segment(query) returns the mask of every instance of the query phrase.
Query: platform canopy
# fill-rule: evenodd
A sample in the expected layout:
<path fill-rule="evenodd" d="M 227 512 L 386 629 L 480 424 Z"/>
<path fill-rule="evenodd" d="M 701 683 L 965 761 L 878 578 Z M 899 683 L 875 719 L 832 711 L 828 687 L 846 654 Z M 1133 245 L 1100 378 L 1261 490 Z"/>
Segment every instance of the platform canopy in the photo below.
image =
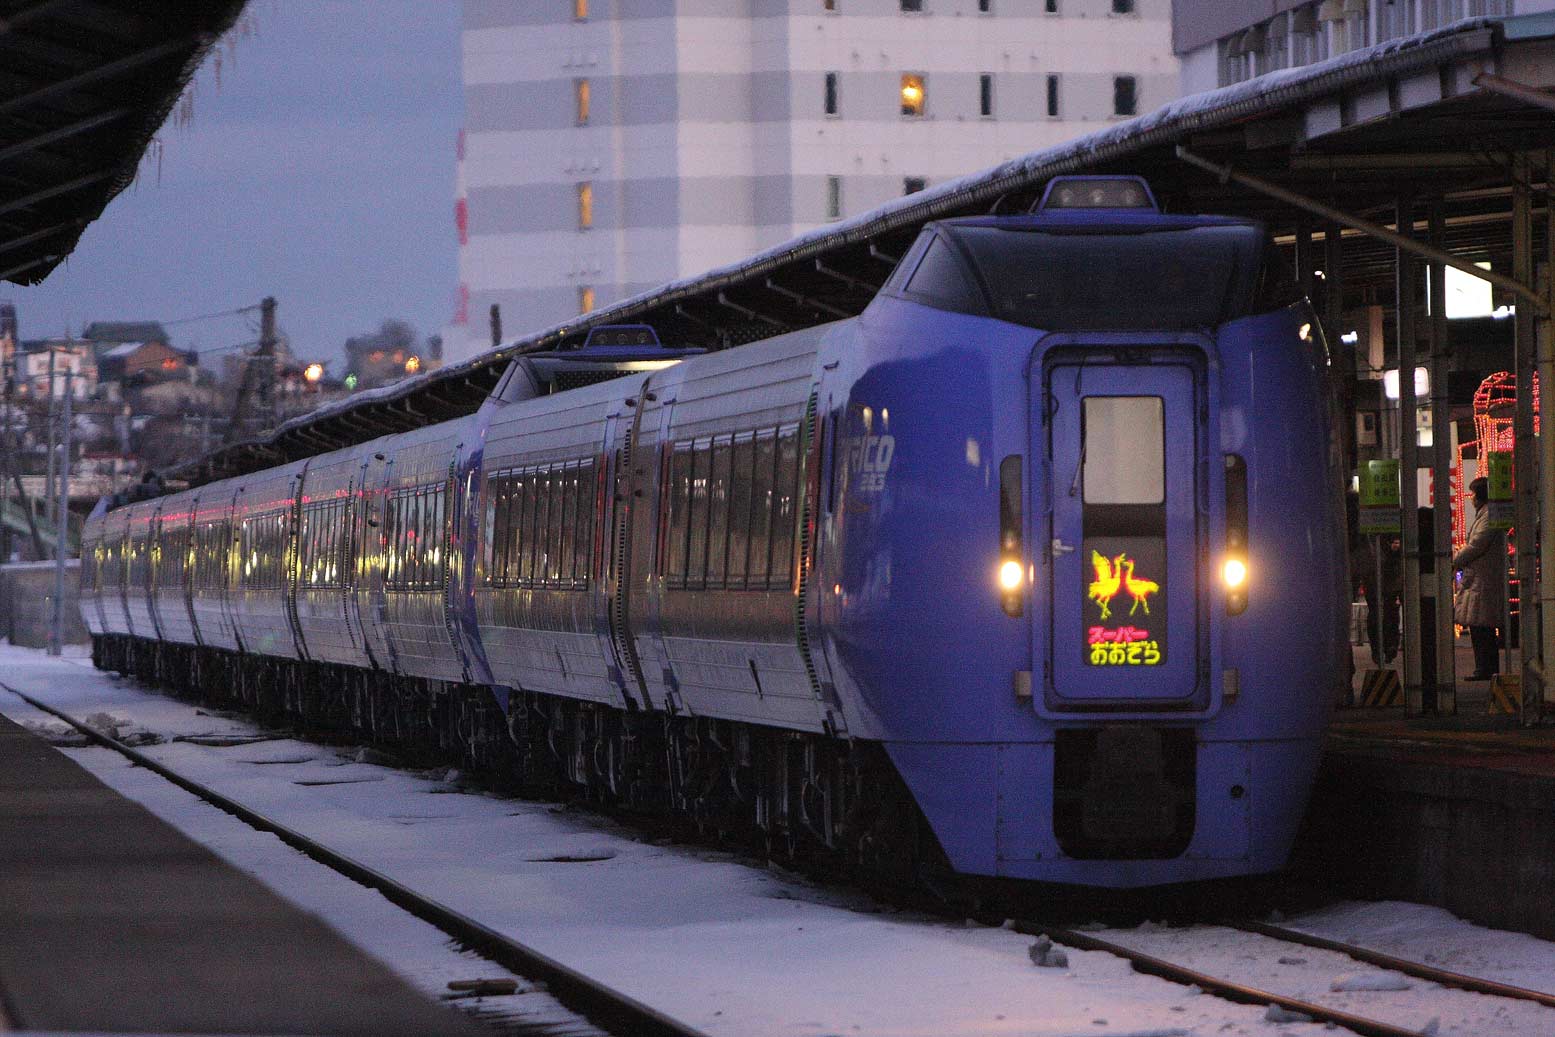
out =
<path fill-rule="evenodd" d="M 797 238 L 731 265 L 674 283 L 503 345 L 465 362 L 351 398 L 285 423 L 267 439 L 228 446 L 175 473 L 196 482 L 224 477 L 474 411 L 516 355 L 577 345 L 591 326 L 610 323 L 651 323 L 666 344 L 723 347 L 860 314 L 926 221 L 949 217 L 1028 209 L 1056 174 L 1135 173 L 1147 178 L 1167 211 L 1245 215 L 1262 219 L 1290 246 L 1297 232 L 1322 220 L 1232 177 L 1242 173 L 1368 220 L 1389 223 L 1401 187 L 1416 186 L 1444 206 L 1447 248 L 1474 259 L 1499 257 L 1510 249 L 1513 157 L 1555 146 L 1555 17 L 1523 16 L 1473 19 L 1173 102 L 1154 112 L 935 187 Z M 1344 294 L 1379 293 L 1391 299 L 1395 249 L 1384 241 L 1352 230 L 1344 232 Z M 523 314 L 504 314 L 509 325 L 523 323 Z"/>
<path fill-rule="evenodd" d="M 208 51 L 239 16 L 247 0 L 5 0 L 0 3 L 0 279 L 28 285 L 41 281 L 73 250 L 86 227 L 134 180 L 144 153 Z"/>

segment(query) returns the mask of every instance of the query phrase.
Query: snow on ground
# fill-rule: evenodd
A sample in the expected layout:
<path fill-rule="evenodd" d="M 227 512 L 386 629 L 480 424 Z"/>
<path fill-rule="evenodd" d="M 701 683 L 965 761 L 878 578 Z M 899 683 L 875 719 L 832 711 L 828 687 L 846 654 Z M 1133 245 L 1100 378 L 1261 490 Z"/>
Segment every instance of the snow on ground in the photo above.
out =
<path fill-rule="evenodd" d="M 1343 902 L 1283 923 L 1290 927 L 1331 939 L 1359 944 L 1398 957 L 1427 963 L 1452 971 L 1555 994 L 1555 944 L 1522 934 L 1485 928 L 1463 921 L 1442 909 L 1426 905 L 1394 902 L 1378 903 Z"/>
<path fill-rule="evenodd" d="M 99 713 L 123 735 L 154 734 L 163 740 L 141 749 L 178 770 L 709 1034 L 922 1035 L 1020 1034 L 1024 1037 L 1168 1037 L 1329 1033 L 1321 1025 L 1267 1019 L 1263 1008 L 1233 1005 L 1133 971 L 1125 961 L 1103 953 L 1068 950 L 1067 968 L 1037 968 L 1029 953 L 1033 940 L 1011 932 L 897 912 L 854 895 L 820 889 L 715 852 L 652 844 L 608 822 L 552 805 L 463 790 L 456 781 L 356 761 L 353 752 L 273 737 L 243 720 L 214 714 L 94 670 L 84 658 L 50 659 L 42 653 L 0 645 L 0 678 L 79 718 Z M 315 867 L 269 837 L 259 835 L 100 748 L 65 750 L 103 779 L 305 907 L 430 991 L 449 978 L 501 974 L 487 963 L 430 961 L 439 938 L 403 929 L 421 923 L 369 914 L 356 887 L 301 873 Z M 1471 928 L 1447 919 L 1430 925 L 1429 946 L 1444 956 L 1459 948 L 1555 979 L 1555 947 Z M 58 723 L 0 691 L 0 713 L 41 728 Z M 1222 950 L 1261 954 L 1257 937 L 1226 932 L 1216 939 Z M 1341 914 L 1301 923 L 1370 926 L 1366 918 Z M 1362 998 L 1411 995 L 1350 993 L 1352 1011 L 1369 1015 Z M 1410 1008 L 1407 1020 L 1423 1027 L 1433 1013 Z M 1324 972 L 1322 985 L 1355 966 Z M 1530 984 L 1533 974 L 1501 977 Z"/>
<path fill-rule="evenodd" d="M 1530 1002 L 1491 997 L 1452 989 L 1367 965 L 1340 953 L 1321 950 L 1217 926 L 1170 927 L 1148 924 L 1132 929 L 1106 931 L 1101 937 L 1199 971 L 1355 1015 L 1429 1032 L 1434 1019 L 1438 1034 L 1480 1037 L 1555 1033 L 1555 1010 Z M 1431 947 L 1449 946 L 1474 932 L 1488 934 L 1441 911 Z M 1370 907 L 1379 921 L 1421 909 L 1415 904 L 1381 903 L 1346 907 Z M 1375 934 L 1357 925 L 1338 938 L 1378 950 Z M 1555 957 L 1555 948 L 1518 934 L 1492 933 L 1504 944 L 1515 947 L 1524 941 L 1542 946 L 1545 958 Z M 1396 956 L 1417 961 L 1425 960 L 1425 946 L 1413 944 L 1392 951 Z M 1299 928 L 1311 928 L 1305 917 L 1292 924 Z M 1555 977 L 1555 970 L 1543 974 L 1545 982 Z M 1478 970 L 1454 969 L 1480 976 Z"/>

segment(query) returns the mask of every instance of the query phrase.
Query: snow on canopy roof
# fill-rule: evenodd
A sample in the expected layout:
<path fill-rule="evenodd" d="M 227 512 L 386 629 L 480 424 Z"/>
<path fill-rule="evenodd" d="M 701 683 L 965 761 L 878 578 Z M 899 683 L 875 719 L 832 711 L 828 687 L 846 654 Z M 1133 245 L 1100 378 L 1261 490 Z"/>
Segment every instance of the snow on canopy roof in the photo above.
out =
<path fill-rule="evenodd" d="M 1448 60 L 1491 51 L 1503 26 L 1517 22 L 1524 36 L 1536 15 L 1519 18 L 1471 18 L 1419 34 L 1394 39 L 1310 65 L 1277 71 L 1237 84 L 1177 99 L 1151 112 L 893 200 L 865 213 L 817 228 L 738 261 L 668 283 L 580 317 L 513 339 L 464 361 L 340 400 L 285 422 L 266 440 L 230 446 L 190 467 L 210 474 L 219 468 L 229 474 L 275 463 L 274 457 L 316 453 L 322 440 L 350 444 L 393 430 L 394 423 L 374 423 L 371 416 L 414 403 L 423 420 L 445 420 L 426 402 L 453 397 L 466 413 L 479 404 L 459 394 L 488 390 L 512 358 L 578 340 L 596 325 L 672 321 L 685 305 L 742 310 L 726 301 L 725 293 L 770 287 L 774 274 L 800 275 L 826 262 L 840 262 L 887 235 L 910 233 L 936 219 L 984 213 L 1005 194 L 1038 188 L 1056 175 L 1099 171 L 1194 134 L 1270 117 L 1298 104 L 1438 66 Z M 855 297 L 808 322 L 813 324 L 862 311 L 868 300 Z M 248 449 L 253 456 L 245 460 L 232 452 Z"/>
<path fill-rule="evenodd" d="M 101 353 L 103 358 L 122 358 L 127 357 L 151 343 L 144 341 L 140 342 L 125 342 Z"/>

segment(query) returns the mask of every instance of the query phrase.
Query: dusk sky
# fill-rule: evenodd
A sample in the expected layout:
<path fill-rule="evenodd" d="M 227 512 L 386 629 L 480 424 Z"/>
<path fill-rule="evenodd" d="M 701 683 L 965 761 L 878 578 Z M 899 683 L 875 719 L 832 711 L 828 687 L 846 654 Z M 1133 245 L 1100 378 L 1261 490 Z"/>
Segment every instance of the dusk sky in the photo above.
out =
<path fill-rule="evenodd" d="M 57 335 L 95 320 L 172 320 L 256 303 L 267 294 L 277 297 L 279 324 L 299 355 L 331 361 L 330 370 L 341 373 L 341 347 L 347 336 L 373 330 L 388 316 L 406 319 L 422 337 L 437 333 L 452 315 L 457 282 L 457 245 L 453 220 L 456 135 L 461 122 L 460 5 L 453 0 L 256 0 L 247 11 L 255 33 L 224 49 L 219 85 L 210 57 L 196 79 L 193 123 L 163 127 L 161 161 L 149 154 L 137 181 L 111 204 L 67 261 L 37 288 L 0 284 L 0 299 L 16 303 L 23 338 Z M 191 322 L 168 327 L 175 347 L 208 350 L 254 339 L 257 317 Z"/>

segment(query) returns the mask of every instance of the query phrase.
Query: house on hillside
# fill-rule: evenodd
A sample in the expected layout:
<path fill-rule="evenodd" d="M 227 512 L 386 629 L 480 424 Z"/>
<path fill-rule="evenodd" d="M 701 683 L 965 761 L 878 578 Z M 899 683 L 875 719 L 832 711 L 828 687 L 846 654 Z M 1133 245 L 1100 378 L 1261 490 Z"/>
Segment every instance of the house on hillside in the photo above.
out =
<path fill-rule="evenodd" d="M 196 354 L 174 349 L 165 342 L 157 340 L 122 342 L 98 353 L 99 374 L 103 380 L 118 380 L 123 382 L 146 383 L 173 380 L 193 380 L 198 358 Z"/>

